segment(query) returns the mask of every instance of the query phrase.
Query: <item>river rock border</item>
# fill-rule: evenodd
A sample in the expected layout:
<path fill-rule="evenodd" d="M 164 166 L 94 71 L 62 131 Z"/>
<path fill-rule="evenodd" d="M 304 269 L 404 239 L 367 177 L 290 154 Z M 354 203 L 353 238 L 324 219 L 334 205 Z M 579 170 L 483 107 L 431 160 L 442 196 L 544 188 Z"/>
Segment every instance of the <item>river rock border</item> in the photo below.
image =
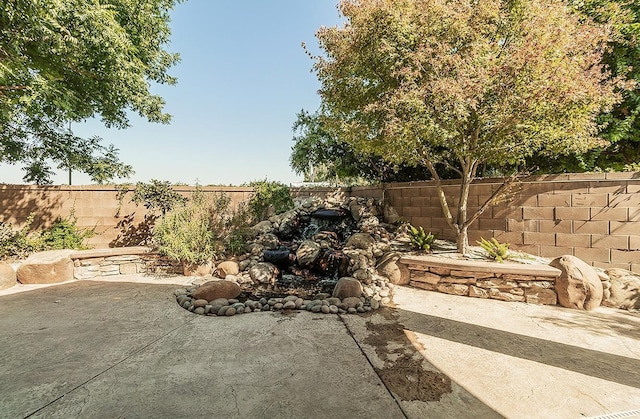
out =
<path fill-rule="evenodd" d="M 174 293 L 177 302 L 182 308 L 199 315 L 227 317 L 255 312 L 273 311 L 304 310 L 314 313 L 331 314 L 352 314 L 365 313 L 380 308 L 381 304 L 378 300 L 361 297 L 348 297 L 343 299 L 337 298 L 325 293 L 318 294 L 312 299 L 304 299 L 294 295 L 283 297 L 278 297 L 254 299 L 247 298 L 242 301 L 238 299 L 217 298 L 213 300 L 197 299 L 194 295 L 197 287 L 175 289 Z"/>

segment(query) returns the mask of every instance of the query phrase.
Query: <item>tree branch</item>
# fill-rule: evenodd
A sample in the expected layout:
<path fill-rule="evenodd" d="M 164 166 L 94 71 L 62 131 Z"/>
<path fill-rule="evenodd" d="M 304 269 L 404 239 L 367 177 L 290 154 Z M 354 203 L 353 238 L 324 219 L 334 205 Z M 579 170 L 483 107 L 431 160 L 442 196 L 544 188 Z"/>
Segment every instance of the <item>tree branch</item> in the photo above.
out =
<path fill-rule="evenodd" d="M 520 178 L 525 177 L 530 173 L 514 172 L 510 177 L 506 179 L 494 193 L 482 205 L 464 224 L 465 228 L 469 226 L 474 222 L 491 206 L 499 199 L 503 197 L 508 191 Z"/>

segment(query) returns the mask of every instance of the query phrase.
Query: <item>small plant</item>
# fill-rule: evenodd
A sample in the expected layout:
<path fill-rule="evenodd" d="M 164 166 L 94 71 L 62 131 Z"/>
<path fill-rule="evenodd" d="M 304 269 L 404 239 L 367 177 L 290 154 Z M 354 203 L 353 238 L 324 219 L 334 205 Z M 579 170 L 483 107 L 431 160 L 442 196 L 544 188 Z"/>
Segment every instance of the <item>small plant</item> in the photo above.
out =
<path fill-rule="evenodd" d="M 409 224 L 409 231 L 411 243 L 413 248 L 420 251 L 430 252 L 432 245 L 436 238 L 436 236 L 430 233 L 425 232 L 422 226 L 417 228 Z"/>
<path fill-rule="evenodd" d="M 496 239 L 492 237 L 490 241 L 483 238 L 481 240 L 476 242 L 479 246 L 483 248 L 488 254 L 489 258 L 501 263 L 509 258 L 509 243 L 501 243 Z"/>
<path fill-rule="evenodd" d="M 14 230 L 13 225 L 9 223 L 0 222 L 0 260 L 21 259 L 25 258 L 32 253 L 43 249 L 41 240 L 37 236 L 30 232 L 31 226 L 34 220 L 34 214 L 30 214 L 25 222 L 24 226 L 18 230 Z"/>
<path fill-rule="evenodd" d="M 274 214 L 278 214 L 283 213 L 293 208 L 294 206 L 289 187 L 281 183 L 272 181 L 263 180 L 251 182 L 249 186 L 253 187 L 255 191 L 249 202 L 249 206 L 256 220 L 262 220 L 268 217 L 270 208 L 273 208 Z"/>
<path fill-rule="evenodd" d="M 44 248 L 48 250 L 71 249 L 85 249 L 89 248 L 84 243 L 85 239 L 95 236 L 95 229 L 82 229 L 77 226 L 77 218 L 72 211 L 71 215 L 65 218 L 58 218 L 54 221 L 53 225 L 41 234 L 40 239 Z"/>

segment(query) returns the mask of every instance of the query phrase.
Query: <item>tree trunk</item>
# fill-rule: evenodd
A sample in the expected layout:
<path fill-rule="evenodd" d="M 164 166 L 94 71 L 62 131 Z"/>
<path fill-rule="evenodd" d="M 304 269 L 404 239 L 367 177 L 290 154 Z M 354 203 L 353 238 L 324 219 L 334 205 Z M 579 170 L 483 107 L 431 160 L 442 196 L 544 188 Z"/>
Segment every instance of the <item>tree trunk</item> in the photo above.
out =
<path fill-rule="evenodd" d="M 468 233 L 468 227 L 464 226 L 462 228 L 458 228 L 456 234 L 457 232 L 457 237 L 456 241 L 457 245 L 457 249 L 460 254 L 464 255 L 468 254 L 469 250 Z"/>

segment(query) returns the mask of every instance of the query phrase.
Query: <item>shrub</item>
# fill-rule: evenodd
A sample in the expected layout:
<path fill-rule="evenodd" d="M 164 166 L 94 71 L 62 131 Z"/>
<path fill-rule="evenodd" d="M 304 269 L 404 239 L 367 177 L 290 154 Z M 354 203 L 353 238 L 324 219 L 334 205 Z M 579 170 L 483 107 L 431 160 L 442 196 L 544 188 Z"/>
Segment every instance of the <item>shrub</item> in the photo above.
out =
<path fill-rule="evenodd" d="M 212 216 L 213 203 L 206 196 L 201 189 L 197 188 L 192 197 L 188 202 L 174 208 L 166 214 L 154 228 L 154 240 L 160 253 L 174 260 L 186 263 L 198 265 L 212 260 L 216 252 L 216 245 L 212 228 L 213 223 Z"/>
<path fill-rule="evenodd" d="M 30 214 L 22 228 L 14 231 L 13 225 L 9 223 L 0 222 L 0 260 L 15 259 L 25 259 L 29 254 L 43 249 L 42 243 L 38 236 L 30 232 L 31 226 L 34 219 L 34 214 Z"/>
<path fill-rule="evenodd" d="M 422 226 L 416 228 L 410 224 L 409 231 L 411 243 L 413 248 L 417 250 L 428 252 L 430 251 L 433 243 L 436 238 L 436 236 L 430 233 L 425 232 Z"/>
<path fill-rule="evenodd" d="M 490 258 L 496 261 L 501 263 L 505 260 L 509 258 L 509 243 L 501 243 L 496 239 L 492 237 L 490 241 L 483 238 L 480 239 L 482 240 L 475 242 L 485 250 Z"/>
<path fill-rule="evenodd" d="M 143 204 L 145 208 L 152 211 L 159 210 L 163 216 L 172 209 L 188 201 L 185 197 L 174 191 L 169 182 L 152 179 L 149 183 L 138 182 L 135 187 L 131 201 L 137 204 Z M 119 191 L 121 197 L 125 195 L 128 189 L 123 193 Z"/>
<path fill-rule="evenodd" d="M 255 219 L 260 220 L 266 219 L 271 207 L 276 215 L 287 211 L 293 208 L 294 206 L 289 187 L 279 182 L 263 180 L 252 182 L 248 185 L 256 189 L 249 201 L 249 207 Z"/>
<path fill-rule="evenodd" d="M 57 218 L 50 228 L 41 233 L 40 239 L 42 243 L 42 247 L 47 250 L 70 249 L 86 249 L 89 247 L 84 244 L 85 239 L 95 236 L 95 229 L 82 229 L 77 226 L 77 218 L 73 213 L 67 218 Z"/>

